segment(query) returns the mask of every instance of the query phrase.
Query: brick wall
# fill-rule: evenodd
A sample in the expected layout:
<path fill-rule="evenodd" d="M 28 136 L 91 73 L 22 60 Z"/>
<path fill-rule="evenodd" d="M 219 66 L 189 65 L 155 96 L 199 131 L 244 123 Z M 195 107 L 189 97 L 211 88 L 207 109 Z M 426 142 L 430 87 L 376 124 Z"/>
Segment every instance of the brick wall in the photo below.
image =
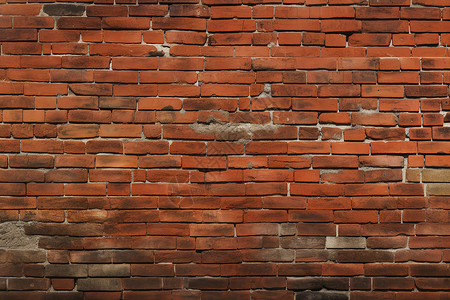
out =
<path fill-rule="evenodd" d="M 450 103 L 449 96 L 450 70 L 450 2 L 446 0 L 267 0 L 141 0 L 81 0 L 62 4 L 42 1 L 0 0 L 0 137 L 0 299 L 66 300 L 123 299 L 222 299 L 403 300 L 450 299 Z"/>

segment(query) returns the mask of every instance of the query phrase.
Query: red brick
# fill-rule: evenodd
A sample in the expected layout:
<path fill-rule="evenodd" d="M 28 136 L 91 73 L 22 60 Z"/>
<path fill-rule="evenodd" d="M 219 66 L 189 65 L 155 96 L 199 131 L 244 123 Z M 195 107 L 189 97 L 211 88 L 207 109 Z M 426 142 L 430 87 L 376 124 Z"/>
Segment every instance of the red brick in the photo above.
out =
<path fill-rule="evenodd" d="M 323 20 L 321 23 L 321 31 L 324 32 L 357 32 L 361 30 L 362 25 L 361 21 L 353 20 L 339 20 L 341 21 L 333 20 Z"/>
<path fill-rule="evenodd" d="M 31 5 L 25 4 L 18 4 L 14 3 L 16 4 L 6 4 L 2 5 L 2 7 L 0 11 L 3 15 L 38 15 L 41 9 L 42 5 L 38 4 L 29 4 Z"/>
<path fill-rule="evenodd" d="M 190 235 L 193 236 L 233 236 L 234 229 L 232 225 L 226 225 L 210 224 L 206 225 L 198 224 L 197 225 L 191 224 L 190 227 Z"/>
<path fill-rule="evenodd" d="M 332 264 L 324 264 L 323 266 L 322 275 L 329 276 L 350 276 L 361 275 L 364 273 L 362 264 L 348 264 L 344 265 Z"/>
<path fill-rule="evenodd" d="M 60 18 L 59 18 L 56 24 L 58 29 L 100 29 L 101 27 L 101 22 L 100 18 L 92 17 L 62 17 Z"/>
<path fill-rule="evenodd" d="M 206 21 L 201 19 L 187 18 L 177 18 L 173 19 L 165 17 L 165 18 L 156 17 L 152 19 L 152 29 L 172 29 L 191 30 L 202 31 L 206 29 Z"/>
<path fill-rule="evenodd" d="M 377 276 L 404 276 L 408 275 L 409 269 L 408 271 L 408 266 L 404 265 L 397 265 L 390 263 L 377 263 L 373 264 L 366 264 L 364 268 L 364 274 L 366 275 Z"/>
<path fill-rule="evenodd" d="M 56 278 L 52 279 L 52 285 L 55 290 L 72 290 L 74 287 L 74 279 L 66 278 L 68 279 L 60 278 Z"/>
<path fill-rule="evenodd" d="M 401 248 L 405 248 L 407 241 L 407 237 L 404 237 L 400 236 L 398 237 L 369 237 L 367 240 L 367 244 L 368 248 L 379 249 Z"/>
<path fill-rule="evenodd" d="M 45 4 L 3 3 L 0 7 L 3 55 L 0 59 L 0 122 L 0 182 L 0 221 L 11 227 L 12 222 L 26 222 L 25 234 L 39 239 L 40 251 L 8 250 L 1 252 L 0 298 L 17 299 L 64 297 L 77 300 L 87 282 L 108 282 L 109 278 L 82 279 L 97 269 L 130 269 L 130 274 L 113 280 L 115 292 L 102 285 L 84 293 L 86 299 L 118 298 L 229 299 L 321 298 L 388 299 L 445 299 L 449 255 L 447 182 L 442 169 L 448 167 L 449 76 L 450 62 L 443 46 L 450 41 L 448 30 L 449 10 L 443 0 L 398 0 L 244 0 L 140 0 L 138 4 L 125 0 L 96 0 L 92 3 Z M 364 239 L 367 250 L 326 249 L 325 237 Z"/>
<path fill-rule="evenodd" d="M 317 123 L 317 113 L 315 112 L 274 112 L 273 116 L 274 120 L 274 124 L 305 124 L 303 125 L 313 124 Z"/>
<path fill-rule="evenodd" d="M 140 17 L 129 18 L 125 17 L 105 17 L 103 18 L 102 19 L 102 24 L 103 29 L 146 29 L 148 30 L 150 26 L 150 18 Z"/>
<path fill-rule="evenodd" d="M 169 12 L 170 16 L 174 16 L 181 17 L 179 16 L 204 18 L 210 16 L 210 9 L 208 6 L 204 5 L 181 4 L 180 4 L 178 5 L 172 5 L 170 6 L 170 10 Z M 191 3 L 196 3 L 195 1 L 191 1 Z M 185 1 L 186 4 L 190 1 Z"/>
<path fill-rule="evenodd" d="M 373 154 L 395 153 L 416 153 L 417 149 L 417 145 L 416 142 L 372 142 L 371 145 Z"/>
<path fill-rule="evenodd" d="M 373 236 L 395 236 L 403 234 L 410 235 L 413 231 L 413 229 L 412 224 L 369 224 L 363 226 L 363 233 L 364 235 Z"/>

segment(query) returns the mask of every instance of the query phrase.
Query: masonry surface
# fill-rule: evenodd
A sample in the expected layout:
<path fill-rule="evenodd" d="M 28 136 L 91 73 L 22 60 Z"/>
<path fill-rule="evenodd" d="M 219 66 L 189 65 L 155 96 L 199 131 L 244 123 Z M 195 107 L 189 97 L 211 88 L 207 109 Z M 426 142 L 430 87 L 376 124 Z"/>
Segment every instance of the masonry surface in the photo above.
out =
<path fill-rule="evenodd" d="M 446 0 L 161 0 L 71 0 L 67 2 L 0 0 L 0 299 L 13 300 L 179 299 L 406 300 L 450 300 L 450 53 L 450 2 Z"/>

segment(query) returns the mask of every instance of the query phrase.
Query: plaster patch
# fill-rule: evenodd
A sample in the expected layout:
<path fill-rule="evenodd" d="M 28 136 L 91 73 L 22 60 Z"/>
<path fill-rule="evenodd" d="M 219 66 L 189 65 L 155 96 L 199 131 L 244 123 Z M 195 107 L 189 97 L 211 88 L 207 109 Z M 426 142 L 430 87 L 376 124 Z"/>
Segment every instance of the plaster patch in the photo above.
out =
<path fill-rule="evenodd" d="M 38 236 L 30 236 L 25 234 L 24 228 L 25 222 L 8 222 L 0 223 L 0 249 L 22 249 L 20 250 L 29 249 L 38 249 Z"/>

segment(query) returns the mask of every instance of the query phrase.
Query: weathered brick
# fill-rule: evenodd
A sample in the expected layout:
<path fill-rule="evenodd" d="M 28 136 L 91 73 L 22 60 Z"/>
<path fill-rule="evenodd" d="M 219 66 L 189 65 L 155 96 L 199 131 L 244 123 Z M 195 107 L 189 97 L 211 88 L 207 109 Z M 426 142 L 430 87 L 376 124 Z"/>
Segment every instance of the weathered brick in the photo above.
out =
<path fill-rule="evenodd" d="M 122 287 L 121 279 L 117 278 L 82 278 L 77 280 L 77 286 L 78 290 L 83 291 L 119 291 L 123 288 Z"/>
<path fill-rule="evenodd" d="M 439 195 L 441 196 L 446 195 L 450 195 L 450 184 L 446 183 L 428 183 L 427 186 L 426 191 L 427 195 Z"/>
<path fill-rule="evenodd" d="M 85 11 L 85 6 L 83 5 L 67 4 L 45 4 L 43 7 L 43 11 L 50 16 L 81 16 Z"/>
<path fill-rule="evenodd" d="M 60 265 L 52 264 L 46 266 L 45 271 L 46 276 L 51 277 L 87 277 L 88 275 L 88 266 L 86 265 Z"/>
<path fill-rule="evenodd" d="M 365 238 L 361 237 L 327 237 L 326 240 L 326 248 L 331 249 L 346 249 L 365 248 L 366 246 L 366 242 Z"/>
<path fill-rule="evenodd" d="M 450 173 L 448 170 L 444 169 L 424 169 L 422 172 L 423 182 L 450 182 Z"/>
<path fill-rule="evenodd" d="M 333 292 L 321 292 L 311 291 L 307 291 L 305 292 L 301 292 L 296 294 L 296 300 L 305 299 L 312 299 L 322 300 L 329 299 L 343 300 L 348 299 L 348 298 L 347 294 L 343 293 Z"/>
<path fill-rule="evenodd" d="M 100 264 L 96 265 L 88 265 L 88 276 L 91 277 L 125 277 L 130 276 L 130 265 L 120 264 L 98 265 Z"/>

